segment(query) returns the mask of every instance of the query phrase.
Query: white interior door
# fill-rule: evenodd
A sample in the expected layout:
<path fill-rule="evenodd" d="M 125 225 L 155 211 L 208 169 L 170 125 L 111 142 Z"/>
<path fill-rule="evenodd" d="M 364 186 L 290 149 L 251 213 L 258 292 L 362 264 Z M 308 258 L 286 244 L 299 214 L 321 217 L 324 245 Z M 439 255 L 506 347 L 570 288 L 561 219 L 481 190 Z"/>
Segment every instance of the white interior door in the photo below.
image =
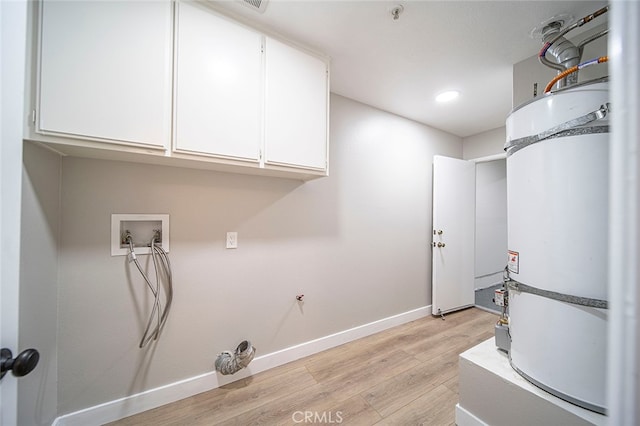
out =
<path fill-rule="evenodd" d="M 475 163 L 447 157 L 434 156 L 433 171 L 433 227 L 432 262 L 432 315 L 438 315 L 474 305 L 475 223 Z"/>

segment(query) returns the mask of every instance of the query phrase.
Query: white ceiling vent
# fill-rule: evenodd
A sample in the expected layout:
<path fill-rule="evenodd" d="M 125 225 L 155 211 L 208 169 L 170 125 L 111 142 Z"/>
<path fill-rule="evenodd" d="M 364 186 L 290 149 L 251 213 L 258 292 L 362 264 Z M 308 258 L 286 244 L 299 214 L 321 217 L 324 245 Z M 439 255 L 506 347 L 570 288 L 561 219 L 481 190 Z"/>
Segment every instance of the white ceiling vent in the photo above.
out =
<path fill-rule="evenodd" d="M 260 13 L 262 13 L 265 11 L 268 1 L 269 0 L 235 0 L 243 4 L 251 9 Z"/>

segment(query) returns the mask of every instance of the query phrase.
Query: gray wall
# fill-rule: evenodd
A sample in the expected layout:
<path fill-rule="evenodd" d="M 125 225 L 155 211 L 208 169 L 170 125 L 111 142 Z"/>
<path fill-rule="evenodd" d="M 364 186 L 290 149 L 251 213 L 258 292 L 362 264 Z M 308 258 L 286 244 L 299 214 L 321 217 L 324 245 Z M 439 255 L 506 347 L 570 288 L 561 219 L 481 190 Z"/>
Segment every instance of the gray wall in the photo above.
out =
<path fill-rule="evenodd" d="M 331 103 L 331 176 L 307 182 L 167 167 L 66 157 L 62 162 L 60 250 L 57 296 L 58 416 L 213 370 L 216 353 L 233 348 L 242 339 L 249 338 L 261 355 L 430 304 L 431 167 L 433 154 L 462 157 L 462 139 L 332 94 Z M 151 300 L 142 281 L 123 257 L 110 257 L 110 215 L 114 213 L 167 213 L 171 215 L 171 254 L 175 292 L 174 305 L 160 342 L 143 351 L 137 348 Z M 225 232 L 238 231 L 239 249 L 224 249 Z M 303 309 L 299 309 L 294 297 L 299 293 L 306 294 Z M 41 302 L 52 310 L 55 297 Z"/>
<path fill-rule="evenodd" d="M 57 415 L 57 302 L 58 252 L 60 212 L 60 185 L 61 161 L 59 156 L 46 149 L 27 142 L 23 146 L 23 164 L 21 226 L 20 305 L 20 349 L 35 348 L 40 352 L 40 361 L 36 369 L 18 382 L 18 412 L 19 424 L 32 425 L 50 425 Z"/>

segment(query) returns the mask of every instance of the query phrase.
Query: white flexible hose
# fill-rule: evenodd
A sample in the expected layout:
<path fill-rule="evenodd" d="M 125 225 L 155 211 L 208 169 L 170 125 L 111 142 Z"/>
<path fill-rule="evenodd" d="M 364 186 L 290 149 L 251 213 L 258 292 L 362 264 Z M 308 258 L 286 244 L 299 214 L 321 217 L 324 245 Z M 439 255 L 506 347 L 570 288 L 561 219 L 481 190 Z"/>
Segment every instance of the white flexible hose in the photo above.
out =
<path fill-rule="evenodd" d="M 153 237 L 150 244 L 150 251 L 152 258 L 156 279 L 156 284 L 155 288 L 137 260 L 131 236 L 129 235 L 126 240 L 129 246 L 129 261 L 133 261 L 154 297 L 154 304 L 142 337 L 139 344 L 140 349 L 144 347 L 152 340 L 156 340 L 159 336 L 160 332 L 166 321 L 173 297 L 172 276 L 169 260 L 166 251 L 156 244 L 156 236 Z M 160 299 L 161 288 L 160 284 L 162 273 L 163 271 L 167 281 L 165 300 L 165 306 L 163 310 Z M 152 325 L 155 319 L 156 324 L 152 331 Z"/>

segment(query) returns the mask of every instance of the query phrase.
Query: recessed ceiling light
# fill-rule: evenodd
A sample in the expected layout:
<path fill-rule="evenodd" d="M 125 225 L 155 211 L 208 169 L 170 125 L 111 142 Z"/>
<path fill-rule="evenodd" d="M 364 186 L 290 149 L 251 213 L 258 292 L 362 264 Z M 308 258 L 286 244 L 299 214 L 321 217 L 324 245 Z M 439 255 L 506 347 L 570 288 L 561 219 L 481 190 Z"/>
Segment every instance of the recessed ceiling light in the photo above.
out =
<path fill-rule="evenodd" d="M 448 102 L 453 100 L 459 97 L 460 93 L 460 92 L 456 90 L 453 90 L 449 91 L 443 92 L 436 96 L 436 98 L 435 98 L 437 102 Z"/>

